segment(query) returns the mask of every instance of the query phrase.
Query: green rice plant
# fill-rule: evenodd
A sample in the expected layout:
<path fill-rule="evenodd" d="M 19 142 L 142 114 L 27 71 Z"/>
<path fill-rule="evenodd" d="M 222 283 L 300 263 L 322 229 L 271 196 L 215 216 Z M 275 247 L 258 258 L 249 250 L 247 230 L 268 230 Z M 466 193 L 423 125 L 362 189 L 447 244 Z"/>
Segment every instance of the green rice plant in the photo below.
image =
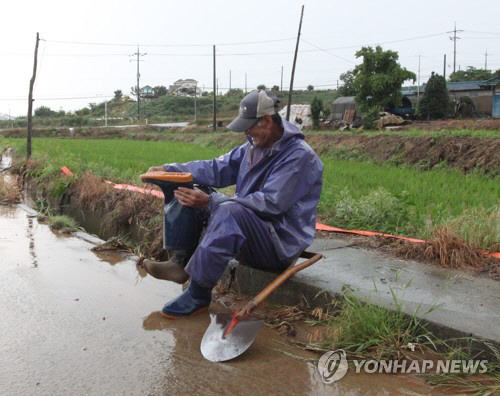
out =
<path fill-rule="evenodd" d="M 410 217 L 410 207 L 405 203 L 406 195 L 404 191 L 400 197 L 395 196 L 383 188 L 379 188 L 357 199 L 351 196 L 348 189 L 343 189 L 340 194 L 333 207 L 332 221 L 340 226 L 353 229 L 360 228 L 368 228 L 376 230 L 383 230 L 387 232 L 399 232 L 402 228 L 406 226 Z"/>
<path fill-rule="evenodd" d="M 307 133 L 320 134 L 354 135 L 363 136 L 394 135 L 398 136 L 413 137 L 429 136 L 436 137 L 446 136 L 449 137 L 467 137 L 490 138 L 500 138 L 500 130 L 471 129 L 435 130 L 415 129 L 395 131 L 389 131 L 385 130 L 381 131 L 377 130 L 370 130 L 360 131 L 356 129 L 343 131 L 337 130 L 325 131 L 327 130 L 317 130 L 307 131 Z"/>
<path fill-rule="evenodd" d="M 488 211 L 497 205 L 500 194 L 500 184 L 498 180 L 475 174 L 464 175 L 457 170 L 444 169 L 422 172 L 412 168 L 373 164 L 362 162 L 338 160 L 329 158 L 322 158 L 324 166 L 322 195 L 318 211 L 320 219 L 328 224 L 349 227 L 353 223 L 363 229 L 370 229 L 368 222 L 362 225 L 364 216 L 372 213 L 369 209 L 394 207 L 393 213 L 401 209 L 401 214 L 384 221 L 380 228 L 371 230 L 383 232 L 400 232 L 404 235 L 424 238 L 429 235 L 434 226 L 459 215 L 466 209 L 481 208 Z M 354 219 L 350 220 L 347 213 L 355 213 Z M 382 188 L 387 193 L 373 193 Z M 361 210 L 362 204 L 367 206 L 366 211 Z M 372 203 L 378 198 L 379 206 Z M 343 209 L 340 217 L 336 212 Z M 374 219 L 368 215 L 365 219 Z M 341 224 L 335 222 L 344 219 Z M 341 192 L 347 190 L 347 194 Z"/>
<path fill-rule="evenodd" d="M 428 238 L 436 226 L 459 216 L 466 210 L 476 209 L 480 211 L 490 212 L 497 206 L 500 193 L 500 184 L 497 179 L 474 173 L 464 174 L 457 170 L 443 168 L 422 172 L 415 168 L 361 162 L 359 158 L 339 159 L 326 155 L 321 157 L 324 166 L 322 194 L 318 209 L 318 216 L 321 222 L 334 226 L 363 229 L 421 238 Z M 47 183 L 59 175 L 61 166 L 68 166 L 78 177 L 88 171 L 107 180 L 142 185 L 139 175 L 147 171 L 150 166 L 166 163 L 214 158 L 228 151 L 230 146 L 240 144 L 244 139 L 239 140 L 238 135 L 230 133 L 211 138 L 206 134 L 192 136 L 198 144 L 172 141 L 148 141 L 125 139 L 81 139 L 39 138 L 33 139 L 33 158 L 40 163 L 30 171 L 32 176 L 39 178 L 44 177 Z M 23 157 L 25 152 L 25 139 L 0 139 L 0 145 L 4 147 L 15 147 L 17 156 Z M 496 218 L 485 216 L 485 228 L 495 229 Z M 495 238 L 489 237 L 488 241 L 482 241 L 479 246 L 491 246 Z M 472 231 L 464 234 L 466 242 L 478 233 Z M 63 188 L 56 190 L 60 193 L 65 192 Z"/>

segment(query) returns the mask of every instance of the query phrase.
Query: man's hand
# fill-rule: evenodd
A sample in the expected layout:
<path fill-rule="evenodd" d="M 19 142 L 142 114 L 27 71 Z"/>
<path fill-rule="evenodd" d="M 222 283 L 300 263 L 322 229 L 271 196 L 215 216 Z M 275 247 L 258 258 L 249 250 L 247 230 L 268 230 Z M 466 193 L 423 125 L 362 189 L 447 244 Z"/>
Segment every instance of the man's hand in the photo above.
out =
<path fill-rule="evenodd" d="M 210 196 L 198 188 L 192 189 L 184 187 L 180 187 L 174 191 L 174 195 L 178 200 L 181 205 L 200 209 L 207 208 L 210 200 Z"/>
<path fill-rule="evenodd" d="M 153 172 L 165 171 L 164 167 L 162 166 L 153 166 L 148 169 L 148 173 Z"/>

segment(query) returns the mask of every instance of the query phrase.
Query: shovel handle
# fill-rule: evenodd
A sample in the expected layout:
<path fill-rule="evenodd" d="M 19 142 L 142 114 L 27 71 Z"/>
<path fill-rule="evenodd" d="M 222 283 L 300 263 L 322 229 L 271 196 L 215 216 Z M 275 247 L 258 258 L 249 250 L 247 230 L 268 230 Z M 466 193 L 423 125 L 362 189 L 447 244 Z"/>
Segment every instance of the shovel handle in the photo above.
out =
<path fill-rule="evenodd" d="M 283 283 L 293 275 L 297 272 L 312 265 L 323 257 L 322 254 L 304 251 L 300 256 L 302 258 L 307 258 L 308 260 L 296 265 L 290 267 L 283 272 L 272 282 L 256 296 L 239 312 L 238 316 L 242 318 L 249 314 Z"/>

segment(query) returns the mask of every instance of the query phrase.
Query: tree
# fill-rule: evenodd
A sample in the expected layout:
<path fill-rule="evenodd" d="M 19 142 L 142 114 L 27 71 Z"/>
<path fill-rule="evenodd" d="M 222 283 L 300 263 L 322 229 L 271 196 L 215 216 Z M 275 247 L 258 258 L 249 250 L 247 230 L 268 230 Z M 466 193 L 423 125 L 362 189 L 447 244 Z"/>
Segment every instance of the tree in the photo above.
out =
<path fill-rule="evenodd" d="M 40 106 L 39 108 L 35 109 L 34 114 L 34 116 L 39 117 L 50 117 L 55 115 L 58 113 L 45 106 Z"/>
<path fill-rule="evenodd" d="M 320 116 L 323 108 L 323 104 L 322 100 L 315 95 L 312 100 L 310 106 L 311 111 L 311 115 L 313 122 L 313 127 L 318 129 L 320 121 Z"/>
<path fill-rule="evenodd" d="M 156 86 L 153 88 L 154 94 L 154 95 L 158 97 L 162 96 L 166 96 L 168 93 L 167 87 L 159 85 L 161 86 Z"/>
<path fill-rule="evenodd" d="M 311 92 L 311 91 L 315 90 L 314 89 L 313 85 L 308 85 L 307 87 L 307 91 Z"/>
<path fill-rule="evenodd" d="M 77 116 L 81 116 L 90 115 L 90 109 L 87 107 L 85 107 L 79 110 L 76 110 L 75 113 Z"/>
<path fill-rule="evenodd" d="M 450 109 L 450 100 L 449 95 L 444 77 L 433 72 L 426 85 L 424 95 L 419 104 L 418 110 L 418 114 L 424 118 L 429 119 L 445 118 L 448 116 Z"/>
<path fill-rule="evenodd" d="M 137 93 L 137 86 L 132 86 L 130 90 L 130 94 L 133 96 L 137 97 L 138 96 Z"/>
<path fill-rule="evenodd" d="M 342 83 L 343 84 L 339 87 L 338 92 L 340 96 L 355 96 L 357 92 L 356 91 L 354 87 L 354 74 L 353 70 L 349 70 L 346 72 L 341 74 L 339 79 Z"/>
<path fill-rule="evenodd" d="M 492 77 L 496 78 L 500 78 L 500 69 L 498 69 L 494 74 L 494 76 Z"/>
<path fill-rule="evenodd" d="M 486 80 L 491 78 L 495 75 L 491 71 L 484 69 L 477 69 L 474 67 L 470 66 L 465 70 L 461 70 L 453 72 L 449 76 L 449 82 L 470 81 L 477 81 Z"/>
<path fill-rule="evenodd" d="M 259 91 L 262 90 L 266 90 L 266 86 L 263 84 L 261 84 L 257 86 L 257 90 Z"/>
<path fill-rule="evenodd" d="M 178 95 L 189 96 L 194 96 L 195 92 L 195 88 L 193 87 L 182 87 L 177 90 Z"/>
<path fill-rule="evenodd" d="M 276 92 L 280 91 L 280 87 L 277 85 L 273 85 L 273 87 L 271 89 L 272 92 Z"/>
<path fill-rule="evenodd" d="M 356 52 L 356 58 L 363 57 L 363 62 L 355 67 L 353 71 L 354 77 L 353 85 L 356 92 L 356 101 L 363 115 L 363 125 L 367 128 L 373 128 L 373 118 L 378 112 L 382 108 L 388 105 L 400 106 L 402 99 L 401 87 L 403 83 L 408 80 L 416 81 L 416 74 L 402 67 L 398 62 L 398 52 L 389 50 L 384 51 L 380 45 L 375 48 L 369 47 L 362 47 L 362 49 Z"/>
<path fill-rule="evenodd" d="M 116 102 L 120 102 L 121 101 L 123 96 L 123 92 L 120 90 L 116 90 L 115 89 L 114 94 L 113 100 Z"/>
<path fill-rule="evenodd" d="M 243 90 L 238 88 L 232 88 L 226 92 L 226 96 L 243 96 Z"/>

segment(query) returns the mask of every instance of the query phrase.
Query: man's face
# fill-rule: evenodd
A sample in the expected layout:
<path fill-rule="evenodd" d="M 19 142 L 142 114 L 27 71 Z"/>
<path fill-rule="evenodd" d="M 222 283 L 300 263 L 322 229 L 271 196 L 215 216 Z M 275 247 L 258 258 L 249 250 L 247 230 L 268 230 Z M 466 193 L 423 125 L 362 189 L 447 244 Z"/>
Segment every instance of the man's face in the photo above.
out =
<path fill-rule="evenodd" d="M 246 131 L 246 132 L 252 139 L 255 147 L 260 147 L 262 148 L 270 146 L 273 142 L 272 135 L 272 120 L 270 116 L 265 116 L 261 118 Z"/>

